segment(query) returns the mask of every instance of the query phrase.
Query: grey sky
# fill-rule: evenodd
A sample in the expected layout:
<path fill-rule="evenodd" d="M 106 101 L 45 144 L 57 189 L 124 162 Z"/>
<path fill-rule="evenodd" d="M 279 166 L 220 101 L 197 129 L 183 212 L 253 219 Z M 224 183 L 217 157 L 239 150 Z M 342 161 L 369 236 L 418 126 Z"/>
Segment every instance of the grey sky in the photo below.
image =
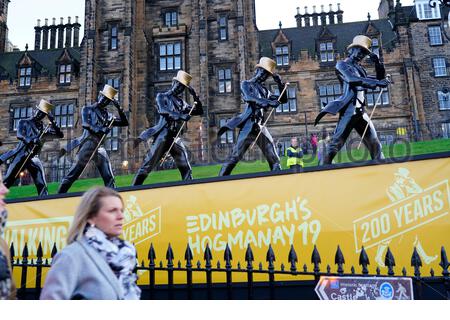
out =
<path fill-rule="evenodd" d="M 25 43 L 29 44 L 31 50 L 34 46 L 34 29 L 37 19 L 41 19 L 43 24 L 45 18 L 49 18 L 50 25 L 53 17 L 57 18 L 57 23 L 59 23 L 59 18 L 63 16 L 66 23 L 68 15 L 73 18 L 78 15 L 83 26 L 84 22 L 84 0 L 11 0 L 8 17 L 9 39 L 22 50 L 25 48 Z M 373 19 L 378 19 L 377 11 L 379 0 L 280 0 L 276 1 L 270 0 L 256 0 L 257 20 L 259 30 L 278 28 L 279 21 L 282 21 L 283 27 L 294 27 L 296 24 L 294 16 L 296 15 L 296 8 L 300 6 L 302 14 L 304 11 L 304 6 L 308 6 L 311 13 L 313 4 L 317 6 L 318 12 L 322 3 L 325 7 L 325 11 L 328 11 L 331 2 L 336 9 L 336 4 L 340 1 L 342 10 L 344 10 L 344 22 L 363 20 L 367 19 L 367 13 L 370 12 Z M 414 0 L 402 0 L 402 5 L 411 5 Z"/>

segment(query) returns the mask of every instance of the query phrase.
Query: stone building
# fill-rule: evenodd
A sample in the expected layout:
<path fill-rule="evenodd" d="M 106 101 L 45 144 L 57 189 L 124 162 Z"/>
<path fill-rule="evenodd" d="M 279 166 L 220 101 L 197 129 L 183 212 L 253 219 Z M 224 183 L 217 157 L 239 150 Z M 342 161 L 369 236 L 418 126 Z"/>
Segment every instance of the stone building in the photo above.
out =
<path fill-rule="evenodd" d="M 278 108 L 268 124 L 275 140 L 285 146 L 291 136 L 305 136 L 334 128 L 337 119 L 327 116 L 318 127 L 313 127 L 314 119 L 324 103 L 340 95 L 341 88 L 336 78 L 334 68 L 336 61 L 345 57 L 346 48 L 357 34 L 367 34 L 373 41 L 373 51 L 379 54 L 394 82 L 382 95 L 381 105 L 373 117 L 383 143 L 392 143 L 397 139 L 430 139 L 449 135 L 449 114 L 448 41 L 439 28 L 441 14 L 422 5 L 429 1 L 417 0 L 414 6 L 402 6 L 400 1 L 380 0 L 379 19 L 368 17 L 362 21 L 344 23 L 344 14 L 339 5 L 301 10 L 292 13 L 297 27 L 258 31 L 254 0 L 221 1 L 217 0 L 107 0 L 85 0 L 84 36 L 80 45 L 80 24 L 75 20 L 44 22 L 36 25 L 34 50 L 5 53 L 1 43 L 6 43 L 6 21 L 8 0 L 0 0 L 0 116 L 4 124 L 0 128 L 0 138 L 3 142 L 0 152 L 7 151 L 15 142 L 14 123 L 42 98 L 46 98 L 58 105 L 57 119 L 62 123 L 68 138 L 80 134 L 82 129 L 79 124 L 81 107 L 95 100 L 100 89 L 107 83 L 119 89 L 118 99 L 130 118 L 130 127 L 112 130 L 107 141 L 115 171 L 134 172 L 144 155 L 147 145 L 134 150 L 132 141 L 143 130 L 157 121 L 154 102 L 156 94 L 169 88 L 178 70 L 182 69 L 194 75 L 193 85 L 205 106 L 205 117 L 193 117 L 184 136 L 194 163 L 221 162 L 238 134 L 230 132 L 221 138 L 216 137 L 219 126 L 243 109 L 240 93 L 240 82 L 251 77 L 260 55 L 276 59 L 281 77 L 290 82 L 289 103 Z M 70 164 L 70 159 L 56 157 L 63 141 L 54 141 L 48 145 L 42 154 L 43 161 L 50 167 L 48 177 L 58 180 Z M 368 92 L 369 112 L 381 91 Z M 371 62 L 366 61 L 366 67 L 373 73 Z M 193 102 L 187 93 L 186 100 Z"/>

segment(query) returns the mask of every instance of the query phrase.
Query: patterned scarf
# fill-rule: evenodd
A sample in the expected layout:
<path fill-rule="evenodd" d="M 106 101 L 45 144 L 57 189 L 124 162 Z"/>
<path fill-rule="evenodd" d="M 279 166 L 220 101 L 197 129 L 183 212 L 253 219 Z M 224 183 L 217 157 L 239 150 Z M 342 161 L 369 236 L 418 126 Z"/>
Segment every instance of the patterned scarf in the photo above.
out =
<path fill-rule="evenodd" d="M 116 237 L 109 240 L 104 233 L 96 227 L 88 226 L 84 235 L 88 243 L 102 255 L 105 259 L 118 279 L 124 293 L 125 300 L 140 300 L 141 289 L 136 285 L 137 275 L 132 272 L 136 265 L 136 251 L 133 245 Z"/>
<path fill-rule="evenodd" d="M 11 276 L 6 255 L 4 255 L 0 250 L 0 300 L 8 299 L 10 295 L 11 287 Z M 2 237 L 5 229 L 8 216 L 7 210 L 5 210 L 0 213 L 0 237 Z"/>
<path fill-rule="evenodd" d="M 0 213 L 0 237 L 3 237 L 3 234 L 6 227 L 6 223 L 8 218 L 8 214 L 6 209 Z"/>

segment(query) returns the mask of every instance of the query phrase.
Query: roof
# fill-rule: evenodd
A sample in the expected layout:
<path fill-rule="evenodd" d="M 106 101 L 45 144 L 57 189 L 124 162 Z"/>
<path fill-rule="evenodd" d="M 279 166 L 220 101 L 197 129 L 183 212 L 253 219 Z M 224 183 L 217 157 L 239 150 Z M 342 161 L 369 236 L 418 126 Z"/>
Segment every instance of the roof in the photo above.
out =
<path fill-rule="evenodd" d="M 391 50 L 396 39 L 396 34 L 392 29 L 392 25 L 388 19 L 377 20 L 354 22 L 322 26 L 299 27 L 282 29 L 283 32 L 291 42 L 292 50 L 295 54 L 299 54 L 301 50 L 307 50 L 312 55 L 316 55 L 316 41 L 323 32 L 325 28 L 336 37 L 336 50 L 340 53 L 345 53 L 347 46 L 352 43 L 354 36 L 365 33 L 370 23 L 379 31 L 382 37 L 382 45 L 385 50 Z M 266 30 L 259 32 L 260 48 L 260 52 L 261 56 L 273 56 L 272 47 L 272 43 L 277 36 L 280 29 Z"/>
<path fill-rule="evenodd" d="M 63 47 L 58 49 L 54 49 L 33 51 L 18 51 L 2 53 L 0 55 L 0 78 L 10 78 L 14 79 L 18 77 L 17 67 L 21 59 L 26 52 L 30 58 L 34 60 L 42 67 L 41 74 L 57 74 L 57 62 L 63 53 L 65 49 Z M 80 62 L 80 55 L 79 48 L 67 48 L 72 58 L 78 63 Z"/>

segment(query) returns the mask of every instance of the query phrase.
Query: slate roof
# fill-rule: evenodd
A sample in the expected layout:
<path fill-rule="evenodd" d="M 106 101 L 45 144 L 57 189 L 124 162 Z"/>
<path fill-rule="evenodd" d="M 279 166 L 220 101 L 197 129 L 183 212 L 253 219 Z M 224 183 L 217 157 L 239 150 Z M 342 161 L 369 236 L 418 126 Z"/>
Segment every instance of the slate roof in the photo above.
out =
<path fill-rule="evenodd" d="M 63 53 L 65 49 L 62 48 L 58 49 L 54 49 L 34 51 L 28 51 L 28 56 L 32 59 L 36 61 L 41 68 L 40 73 L 43 74 L 51 74 L 55 75 L 57 72 L 57 62 Z M 14 52 L 9 52 L 0 54 L 0 78 L 7 78 L 16 79 L 18 75 L 17 67 L 20 61 L 24 55 L 26 51 L 18 51 Z M 69 53 L 76 63 L 80 63 L 80 55 L 79 48 L 68 48 Z"/>
<path fill-rule="evenodd" d="M 291 42 L 292 47 L 292 51 L 295 55 L 299 54 L 301 50 L 307 50 L 311 56 L 317 55 L 316 48 L 316 41 L 323 32 L 323 28 L 327 28 L 336 38 L 336 51 L 340 53 L 345 53 L 346 48 L 352 41 L 354 36 L 365 33 L 370 23 L 381 33 L 383 49 L 390 50 L 394 45 L 396 38 L 396 34 L 392 29 L 392 25 L 388 19 L 354 22 L 322 26 L 315 26 L 307 27 L 282 29 L 283 32 Z M 261 56 L 273 57 L 272 44 L 278 34 L 280 29 L 266 30 L 259 32 L 260 48 L 260 52 Z"/>

